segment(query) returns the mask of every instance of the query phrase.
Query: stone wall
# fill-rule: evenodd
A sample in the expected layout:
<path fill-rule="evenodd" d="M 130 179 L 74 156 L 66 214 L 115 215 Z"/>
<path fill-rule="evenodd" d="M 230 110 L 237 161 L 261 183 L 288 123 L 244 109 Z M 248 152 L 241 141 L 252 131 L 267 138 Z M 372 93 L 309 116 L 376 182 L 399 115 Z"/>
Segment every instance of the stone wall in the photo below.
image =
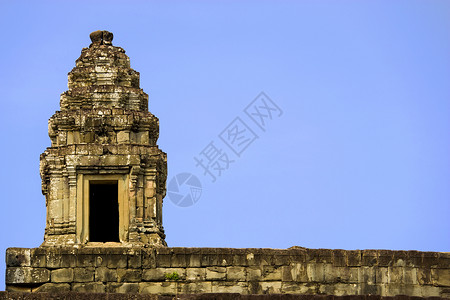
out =
<path fill-rule="evenodd" d="M 0 300 L 62 300 L 60 299 L 69 300 L 140 300 L 192 300 L 266 300 L 270 299 L 285 300 L 380 300 L 384 299 L 389 300 L 410 300 L 427 299 L 432 300 L 441 299 L 438 297 L 424 297 L 408 296 L 402 295 L 390 297 L 363 295 L 340 296 L 322 295 L 279 294 L 266 294 L 262 295 L 252 294 L 245 295 L 234 293 L 214 293 L 192 294 L 180 294 L 175 297 L 166 295 L 147 294 L 99 293 L 89 293 L 67 292 L 47 293 L 43 292 L 39 293 L 19 292 L 0 292 Z"/>
<path fill-rule="evenodd" d="M 413 251 L 361 250 L 348 251 L 344 250 L 310 249 L 295 247 L 286 250 L 266 249 L 194 248 L 146 248 L 90 247 L 74 248 L 42 247 L 29 249 L 23 248 L 8 248 L 6 256 L 6 290 L 14 292 L 63 292 L 67 291 L 84 292 L 137 293 L 166 295 L 208 293 L 271 294 L 372 295 L 390 296 L 401 295 L 428 297 L 432 296 L 450 298 L 450 253 L 423 252 Z"/>

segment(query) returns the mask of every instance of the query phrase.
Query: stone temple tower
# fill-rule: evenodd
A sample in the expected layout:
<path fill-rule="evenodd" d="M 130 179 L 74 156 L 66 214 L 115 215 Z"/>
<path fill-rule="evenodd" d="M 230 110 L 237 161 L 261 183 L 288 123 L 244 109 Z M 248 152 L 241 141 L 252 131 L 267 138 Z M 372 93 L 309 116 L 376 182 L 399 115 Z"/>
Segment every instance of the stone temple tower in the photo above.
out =
<path fill-rule="evenodd" d="M 44 243 L 39 248 L 8 248 L 6 252 L 5 292 L 0 291 L 0 299 L 188 299 L 401 299 L 450 298 L 450 252 L 370 250 L 311 249 L 295 246 L 288 249 L 234 248 L 206 248 L 166 247 L 162 221 L 162 203 L 165 193 L 167 166 L 166 154 L 156 146 L 159 130 L 158 119 L 148 112 L 148 96 L 139 87 L 139 73 L 130 68 L 129 59 L 122 48 L 111 46 L 113 34 L 104 30 L 91 33 L 91 46 L 83 49 L 74 69 L 69 74 L 69 90 L 61 95 L 61 108 L 49 119 L 49 134 L 52 144 L 41 156 L 42 191 L 46 198 L 47 216 Z M 152 294 L 141 297 L 137 294 Z M 252 294 L 264 294 L 259 297 Z"/>
<path fill-rule="evenodd" d="M 107 31 L 96 31 L 90 34 L 92 42 L 88 48 L 83 48 L 74 68 L 68 73 L 68 90 L 61 95 L 60 108 L 50 119 L 48 129 L 52 147 L 47 148 L 40 158 L 40 170 L 42 181 L 42 191 L 45 196 L 47 209 L 45 234 L 43 246 L 81 245 L 110 242 L 122 246 L 166 246 L 162 220 L 162 204 L 165 193 L 167 166 L 166 154 L 158 148 L 159 119 L 148 111 L 148 95 L 139 87 L 139 73 L 130 68 L 130 60 L 123 49 L 112 45 L 113 34 Z"/>

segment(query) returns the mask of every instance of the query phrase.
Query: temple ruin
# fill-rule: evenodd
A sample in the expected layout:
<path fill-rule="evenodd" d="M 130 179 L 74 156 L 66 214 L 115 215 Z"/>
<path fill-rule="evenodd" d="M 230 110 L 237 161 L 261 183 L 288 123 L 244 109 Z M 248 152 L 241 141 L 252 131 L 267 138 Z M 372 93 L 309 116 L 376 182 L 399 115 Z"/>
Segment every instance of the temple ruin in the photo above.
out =
<path fill-rule="evenodd" d="M 6 254 L 6 292 L 0 292 L 0 299 L 174 299 L 262 299 L 276 295 L 277 299 L 325 299 L 326 295 L 331 299 L 379 299 L 385 297 L 408 299 L 420 297 L 450 298 L 450 253 L 410 251 L 309 249 L 295 246 L 287 249 L 171 248 L 166 245 L 162 221 L 162 207 L 166 189 L 167 163 L 166 154 L 157 147 L 159 128 L 158 119 L 148 111 L 148 95 L 140 88 L 139 73 L 130 68 L 130 60 L 123 49 L 112 45 L 113 34 L 107 31 L 97 31 L 90 34 L 92 42 L 88 48 L 83 48 L 75 66 L 68 75 L 68 90 L 61 95 L 60 108 L 49 120 L 48 127 L 51 144 L 40 157 L 40 172 L 47 211 L 44 241 L 39 248 L 8 248 Z"/>
<path fill-rule="evenodd" d="M 159 135 L 159 120 L 148 111 L 148 96 L 139 86 L 139 73 L 130 68 L 130 60 L 123 49 L 112 45 L 113 34 L 106 31 L 97 31 L 90 34 L 92 42 L 89 48 L 84 48 L 76 61 L 76 65 L 68 75 L 68 90 L 61 95 L 60 108 L 49 120 L 48 129 L 52 145 L 41 155 L 40 169 L 42 181 L 42 191 L 45 196 L 47 209 L 47 219 L 43 246 L 70 245 L 82 245 L 93 242 L 115 242 L 124 245 L 166 245 L 164 231 L 162 225 L 162 203 L 165 193 L 167 166 L 166 154 L 159 149 L 156 143 Z"/>

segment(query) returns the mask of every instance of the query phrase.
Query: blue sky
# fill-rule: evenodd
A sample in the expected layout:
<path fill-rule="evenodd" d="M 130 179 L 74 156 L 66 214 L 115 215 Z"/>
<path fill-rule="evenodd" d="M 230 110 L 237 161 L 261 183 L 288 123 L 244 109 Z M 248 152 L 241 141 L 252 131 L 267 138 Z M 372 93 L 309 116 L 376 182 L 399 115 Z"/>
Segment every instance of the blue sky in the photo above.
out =
<path fill-rule="evenodd" d="M 141 87 L 149 96 L 149 110 L 160 118 L 160 148 L 168 154 L 169 179 L 185 171 L 198 177 L 203 187 L 199 201 L 190 207 L 178 207 L 166 196 L 164 204 L 164 225 L 169 246 L 250 247 L 286 248 L 295 245 L 314 248 L 368 249 L 395 249 L 433 251 L 450 251 L 450 10 L 450 1 L 387 1 L 84 1 L 0 1 L 0 22 L 2 45 L 0 49 L 1 127 L 0 180 L 2 195 L 0 214 L 0 260 L 7 247 L 37 247 L 42 243 L 45 224 L 45 201 L 40 191 L 39 156 L 50 144 L 47 132 L 47 120 L 59 107 L 59 97 L 67 88 L 67 73 L 73 68 L 82 48 L 90 45 L 89 32 L 102 29 L 114 32 L 113 44 L 124 48 L 130 57 L 132 68 L 141 73 Z M 193 161 L 211 141 L 234 161 L 213 183 Z M 219 135 L 237 116 L 259 137 L 237 157 L 220 139 Z M 263 132 L 243 111 L 263 91 L 283 112 L 281 116 L 274 116 Z M 4 288 L 4 265 L 0 264 L 0 289 Z"/>

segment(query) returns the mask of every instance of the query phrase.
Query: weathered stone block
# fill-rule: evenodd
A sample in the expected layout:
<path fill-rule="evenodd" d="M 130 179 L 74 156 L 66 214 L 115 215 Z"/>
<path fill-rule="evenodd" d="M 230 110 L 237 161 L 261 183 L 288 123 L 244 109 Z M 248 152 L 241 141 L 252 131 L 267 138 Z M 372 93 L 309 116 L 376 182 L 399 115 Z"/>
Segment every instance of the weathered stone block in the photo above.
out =
<path fill-rule="evenodd" d="M 422 255 L 423 255 L 422 260 L 423 267 L 429 268 L 433 267 L 437 267 L 439 262 L 439 254 L 435 252 L 423 252 Z"/>
<path fill-rule="evenodd" d="M 404 283 L 404 268 L 402 267 L 390 267 L 388 268 L 389 272 L 389 282 L 392 283 L 396 284 L 400 284 Z"/>
<path fill-rule="evenodd" d="M 154 250 L 152 249 L 146 249 L 142 251 L 142 267 L 145 268 L 156 268 L 156 255 Z"/>
<path fill-rule="evenodd" d="M 74 268 L 73 270 L 74 282 L 89 282 L 94 281 L 94 268 L 90 267 L 87 267 L 83 268 Z"/>
<path fill-rule="evenodd" d="M 324 274 L 324 264 L 322 263 L 308 263 L 307 266 L 307 271 L 308 281 L 313 282 L 323 282 L 325 277 Z"/>
<path fill-rule="evenodd" d="M 203 282 L 190 282 L 179 285 L 179 293 L 188 294 L 210 293 L 212 292 L 212 283 L 214 283 L 210 281 L 207 281 Z"/>
<path fill-rule="evenodd" d="M 76 154 L 79 155 L 88 155 L 89 153 L 89 149 L 88 151 L 87 145 L 81 144 L 77 144 L 76 147 Z M 66 144 L 65 142 L 64 144 Z"/>
<path fill-rule="evenodd" d="M 348 268 L 349 275 L 348 280 L 349 283 L 357 283 L 359 281 L 360 275 L 360 268 L 356 267 L 352 267 Z"/>
<path fill-rule="evenodd" d="M 443 293 L 441 295 L 441 288 L 436 286 L 423 285 L 418 287 L 420 290 L 420 295 L 423 297 L 440 297 L 444 296 Z M 448 294 L 447 293 L 446 298 L 450 298 Z"/>
<path fill-rule="evenodd" d="M 95 281 L 108 282 L 117 282 L 118 277 L 116 269 L 111 269 L 104 267 L 99 267 L 95 269 Z"/>
<path fill-rule="evenodd" d="M 137 269 L 142 267 L 142 258 L 141 251 L 137 250 L 131 250 L 127 255 L 127 264 L 128 268 L 133 268 Z"/>
<path fill-rule="evenodd" d="M 285 282 L 289 282 L 293 281 L 293 277 L 291 271 L 293 267 L 292 265 L 288 266 L 281 266 L 282 277 L 282 281 Z"/>
<path fill-rule="evenodd" d="M 111 111 L 113 115 L 115 115 L 117 117 L 126 117 L 122 120 L 120 120 L 119 125 L 125 124 L 127 121 L 127 120 L 126 116 L 123 116 L 124 112 L 124 110 L 120 108 L 115 108 L 113 107 Z"/>
<path fill-rule="evenodd" d="M 376 283 L 379 284 L 379 283 L 384 284 L 389 282 L 389 271 L 387 267 L 379 267 L 375 269 L 376 275 Z"/>
<path fill-rule="evenodd" d="M 230 251 L 230 253 L 218 253 L 218 257 L 217 258 L 218 262 L 218 266 L 231 266 L 233 262 L 233 256 Z"/>
<path fill-rule="evenodd" d="M 32 288 L 29 286 L 19 286 L 7 285 L 5 289 L 5 291 L 9 292 L 26 293 L 32 292 Z"/>
<path fill-rule="evenodd" d="M 287 268 L 282 270 L 284 272 L 289 272 L 290 274 L 291 275 L 287 274 L 282 278 L 290 279 L 293 281 L 304 282 L 308 282 L 307 267 L 306 263 L 295 263 L 293 264 Z M 286 280 L 289 281 L 291 280 Z"/>
<path fill-rule="evenodd" d="M 200 252 L 200 248 L 185 248 L 184 252 L 186 256 L 186 261 L 187 267 L 200 267 L 201 265 L 201 259 Z"/>
<path fill-rule="evenodd" d="M 349 284 L 338 283 L 334 284 L 334 295 L 339 296 L 343 296 L 358 295 L 359 291 L 359 286 L 355 284 Z"/>
<path fill-rule="evenodd" d="M 159 267 L 163 268 L 167 268 L 171 267 L 171 254 L 157 254 L 155 259 L 156 261 L 156 266 Z"/>
<path fill-rule="evenodd" d="M 313 295 L 317 294 L 318 288 L 317 284 L 309 283 L 291 282 L 287 282 L 283 281 L 281 287 L 281 293 L 298 294 Z"/>
<path fill-rule="evenodd" d="M 248 267 L 247 269 L 246 267 L 247 275 L 247 279 L 248 281 L 252 281 L 261 280 L 262 278 L 262 273 L 261 269 L 253 267 Z"/>
<path fill-rule="evenodd" d="M 76 131 L 70 131 L 68 132 L 67 133 L 67 145 L 76 144 L 80 143 L 80 132 Z"/>
<path fill-rule="evenodd" d="M 130 141 L 130 132 L 123 131 L 119 131 L 117 134 L 117 143 L 129 143 Z"/>
<path fill-rule="evenodd" d="M 417 273 L 417 280 L 419 284 L 423 285 L 427 285 L 432 284 L 431 277 L 431 269 L 427 268 L 418 268 Z"/>
<path fill-rule="evenodd" d="M 60 249 L 58 248 L 50 248 L 46 253 L 46 258 L 47 268 L 60 268 L 61 266 L 61 256 Z"/>
<path fill-rule="evenodd" d="M 348 265 L 349 267 L 354 266 L 361 266 L 361 251 L 359 250 L 349 250 L 351 251 L 347 251 L 347 259 Z"/>
<path fill-rule="evenodd" d="M 78 254 L 76 257 L 76 266 L 79 267 L 89 267 L 96 266 L 96 256 L 92 254 Z M 47 262 L 47 263 L 50 268 L 49 263 L 49 262 Z M 47 256 L 47 260 L 49 259 Z"/>
<path fill-rule="evenodd" d="M 450 287 L 450 270 L 448 269 L 432 269 L 431 272 L 431 276 L 433 284 L 439 286 L 443 286 Z"/>
<path fill-rule="evenodd" d="M 270 282 L 260 282 L 259 284 L 263 294 L 277 294 L 281 293 L 281 289 L 282 283 L 281 281 L 272 281 Z"/>
<path fill-rule="evenodd" d="M 217 249 L 213 248 L 201 248 L 201 265 L 202 267 L 217 266 L 218 264 L 218 260 Z"/>
<path fill-rule="evenodd" d="M 67 253 L 62 253 L 60 257 L 61 261 L 60 262 L 60 266 L 63 268 L 72 268 L 77 266 L 76 254 L 75 253 L 71 254 Z"/>
<path fill-rule="evenodd" d="M 280 253 L 280 255 L 274 255 L 273 264 L 278 266 L 285 265 L 289 265 L 291 262 L 291 256 L 284 253 Z M 300 260 L 305 261 L 306 261 L 306 255 Z"/>
<path fill-rule="evenodd" d="M 204 281 L 206 278 L 206 268 L 187 268 L 186 271 L 186 280 L 191 281 Z"/>
<path fill-rule="evenodd" d="M 333 251 L 328 249 L 309 249 L 307 253 L 306 261 L 308 262 L 327 263 L 333 263 Z"/>
<path fill-rule="evenodd" d="M 201 255 L 196 253 L 191 253 L 193 254 L 187 254 L 187 261 L 188 267 L 199 267 L 201 266 L 201 262 L 202 260 Z"/>
<path fill-rule="evenodd" d="M 351 275 L 348 267 L 337 267 L 331 264 L 325 264 L 324 267 L 324 278 L 325 276 L 324 282 L 329 283 L 344 282 L 348 282 L 350 278 Z"/>
<path fill-rule="evenodd" d="M 137 283 L 108 283 L 106 286 L 106 292 L 111 293 L 130 293 L 135 294 L 139 293 L 139 284 Z"/>
<path fill-rule="evenodd" d="M 282 268 L 278 267 L 270 266 L 263 266 L 262 271 L 262 280 L 267 281 L 281 281 L 282 279 Z"/>
<path fill-rule="evenodd" d="M 397 267 L 402 267 L 406 266 L 408 259 L 408 252 L 406 251 L 394 251 L 393 253 L 393 257 L 392 266 Z"/>
<path fill-rule="evenodd" d="M 144 131 L 145 132 L 139 132 L 135 134 L 135 139 L 137 143 L 144 144 L 148 144 L 149 142 L 149 133 Z"/>
<path fill-rule="evenodd" d="M 43 268 L 19 267 L 8 267 L 6 271 L 6 279 L 5 277 L 6 284 L 29 284 L 44 283 L 50 281 L 50 270 Z"/>
<path fill-rule="evenodd" d="M 364 266 L 373 266 L 377 265 L 378 261 L 378 254 L 376 250 L 363 250 L 362 253 L 361 264 Z"/>
<path fill-rule="evenodd" d="M 306 263 L 307 255 L 307 249 L 302 247 L 294 246 L 288 249 L 289 253 L 289 258 L 290 256 L 291 263 Z M 272 253 L 275 262 L 275 259 L 278 255 L 278 251 L 274 252 L 273 250 Z"/>
<path fill-rule="evenodd" d="M 177 283 L 175 282 L 142 282 L 140 283 L 139 284 L 139 293 L 148 294 L 173 295 L 177 293 Z"/>
<path fill-rule="evenodd" d="M 30 256 L 31 266 L 34 267 L 46 267 L 46 253 L 45 249 L 41 248 L 32 248 L 30 252 Z"/>
<path fill-rule="evenodd" d="M 412 267 L 420 265 L 422 262 L 422 252 L 421 252 L 414 250 L 410 250 L 409 252 L 408 250 L 408 255 L 407 266 Z"/>
<path fill-rule="evenodd" d="M 20 248 L 8 248 L 6 251 L 6 263 L 7 267 L 31 266 L 31 254 L 30 249 Z"/>
<path fill-rule="evenodd" d="M 233 293 L 244 294 L 242 295 L 248 294 L 248 283 L 244 282 L 229 282 L 213 281 L 211 287 L 211 292 L 214 293 Z"/>
<path fill-rule="evenodd" d="M 104 293 L 106 290 L 106 285 L 100 282 L 87 282 L 85 283 L 73 283 L 72 286 L 72 291 L 76 292 L 91 293 Z"/>
<path fill-rule="evenodd" d="M 438 268 L 445 269 L 450 269 L 450 252 L 446 252 L 444 253 L 439 253 L 438 266 Z"/>
<path fill-rule="evenodd" d="M 356 285 L 351 285 L 339 283 L 329 284 L 324 283 L 326 284 L 319 284 L 317 287 L 318 291 L 317 289 L 316 293 L 328 295 L 340 296 L 353 295 L 357 295 L 359 292 L 359 287 Z"/>
<path fill-rule="evenodd" d="M 232 267 L 227 267 L 227 280 L 234 281 L 245 281 L 246 279 L 246 272 L 245 267 L 238 267 L 230 266 Z"/>
<path fill-rule="evenodd" d="M 260 285 L 258 281 L 248 281 L 248 286 L 249 294 L 261 294 L 262 292 L 261 286 Z"/>
<path fill-rule="evenodd" d="M 180 267 L 184 268 L 187 267 L 188 264 L 186 260 L 186 255 L 183 253 L 175 253 L 177 254 L 172 254 L 170 257 L 171 261 L 170 266 L 173 267 Z"/>
<path fill-rule="evenodd" d="M 344 250 L 334 250 L 333 253 L 333 266 L 338 267 L 343 267 L 348 265 L 347 260 L 346 251 Z"/>
<path fill-rule="evenodd" d="M 142 280 L 147 281 L 161 281 L 165 280 L 165 276 L 164 269 L 159 269 L 144 269 L 142 275 Z"/>
<path fill-rule="evenodd" d="M 66 292 L 70 291 L 71 288 L 69 283 L 46 283 L 42 285 L 41 285 L 38 287 L 32 289 L 32 292 L 45 293 L 57 293 Z"/>
<path fill-rule="evenodd" d="M 388 250 L 379 250 L 378 253 L 378 266 L 382 267 L 386 267 L 391 265 L 393 260 L 393 252 Z"/>
<path fill-rule="evenodd" d="M 119 282 L 137 282 L 141 281 L 142 277 L 142 270 L 138 269 L 117 269 L 117 277 Z"/>
<path fill-rule="evenodd" d="M 418 283 L 417 278 L 417 268 L 405 267 L 404 272 L 404 283 L 407 284 L 414 284 L 414 285 Z"/>
<path fill-rule="evenodd" d="M 360 294 L 367 295 L 380 295 L 381 293 L 382 288 L 381 285 L 373 283 L 368 283 L 362 282 L 360 285 L 359 292 Z"/>
<path fill-rule="evenodd" d="M 65 283 L 65 282 L 69 283 L 73 281 L 73 269 L 71 268 L 62 268 L 60 269 L 56 269 L 51 271 L 51 282 L 56 283 Z"/>
<path fill-rule="evenodd" d="M 106 266 L 109 268 L 127 268 L 127 256 L 124 254 L 112 254 L 106 256 Z"/>
<path fill-rule="evenodd" d="M 226 278 L 226 267 L 207 267 L 206 270 L 206 280 L 225 280 Z"/>
<path fill-rule="evenodd" d="M 248 263 L 246 257 L 246 253 L 244 249 L 233 249 L 232 253 L 232 257 L 233 263 L 232 261 L 233 266 L 248 266 Z"/>
<path fill-rule="evenodd" d="M 376 275 L 375 268 L 373 267 L 361 267 L 359 270 L 359 275 L 360 277 L 358 281 L 361 282 L 363 282 L 369 284 L 375 284 L 376 282 Z"/>
<path fill-rule="evenodd" d="M 248 266 L 252 266 L 259 267 L 265 265 L 263 264 L 262 263 L 262 255 L 258 253 L 253 253 L 257 251 L 252 251 L 246 255 L 247 262 Z M 250 250 L 254 250 L 256 249 L 252 249 Z"/>

